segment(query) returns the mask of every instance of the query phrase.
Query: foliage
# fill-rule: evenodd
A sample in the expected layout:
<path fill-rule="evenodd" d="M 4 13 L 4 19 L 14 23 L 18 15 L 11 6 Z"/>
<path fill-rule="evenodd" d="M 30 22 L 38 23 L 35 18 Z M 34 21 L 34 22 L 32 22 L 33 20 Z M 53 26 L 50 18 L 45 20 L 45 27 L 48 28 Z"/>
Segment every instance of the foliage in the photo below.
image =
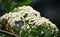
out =
<path fill-rule="evenodd" d="M 0 32 L 0 37 L 13 37 L 11 35 L 5 34 Z"/>
<path fill-rule="evenodd" d="M 1 15 L 12 10 L 16 7 L 26 5 L 28 5 L 32 3 L 32 0 L 0 0 L 0 13 L 1 11 L 0 15 Z"/>
<path fill-rule="evenodd" d="M 57 37 L 60 37 L 60 29 L 58 35 Z"/>

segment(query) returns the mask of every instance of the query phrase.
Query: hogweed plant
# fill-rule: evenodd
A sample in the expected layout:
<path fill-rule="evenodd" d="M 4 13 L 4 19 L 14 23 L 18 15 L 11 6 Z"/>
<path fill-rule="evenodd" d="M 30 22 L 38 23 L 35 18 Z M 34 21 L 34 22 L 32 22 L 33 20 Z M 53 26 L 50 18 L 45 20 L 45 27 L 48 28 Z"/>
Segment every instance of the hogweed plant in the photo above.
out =
<path fill-rule="evenodd" d="M 24 6 L 16 8 L 14 10 L 10 12 L 5 14 L 1 17 L 0 18 L 0 29 L 3 29 L 13 33 L 22 37 L 57 37 L 57 35 L 59 31 L 55 24 L 54 24 L 50 21 L 49 20 L 49 19 L 44 18 L 46 17 L 41 17 L 39 12 L 33 9 L 32 7 L 28 6 Z"/>

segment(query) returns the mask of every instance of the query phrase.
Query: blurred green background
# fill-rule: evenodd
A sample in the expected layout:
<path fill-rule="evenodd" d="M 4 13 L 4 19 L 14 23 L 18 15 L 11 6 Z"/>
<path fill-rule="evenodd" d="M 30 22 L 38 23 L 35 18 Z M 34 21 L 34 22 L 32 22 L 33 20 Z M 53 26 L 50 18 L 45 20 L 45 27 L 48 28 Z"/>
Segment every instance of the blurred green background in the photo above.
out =
<path fill-rule="evenodd" d="M 1 16 L 6 13 L 10 11 L 16 7 L 26 5 L 30 5 L 32 2 L 32 0 L 0 0 L 0 16 Z"/>

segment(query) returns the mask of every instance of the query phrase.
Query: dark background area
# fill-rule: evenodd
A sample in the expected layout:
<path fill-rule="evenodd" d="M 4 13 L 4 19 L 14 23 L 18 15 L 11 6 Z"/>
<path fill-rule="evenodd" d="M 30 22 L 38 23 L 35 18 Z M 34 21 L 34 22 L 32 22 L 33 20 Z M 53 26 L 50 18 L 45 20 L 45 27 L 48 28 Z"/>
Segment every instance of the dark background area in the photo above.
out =
<path fill-rule="evenodd" d="M 56 24 L 59 29 L 60 29 L 60 0 L 33 0 L 33 3 L 31 5 L 33 8 L 41 13 L 41 16 L 45 17 L 49 19 L 54 23 Z"/>

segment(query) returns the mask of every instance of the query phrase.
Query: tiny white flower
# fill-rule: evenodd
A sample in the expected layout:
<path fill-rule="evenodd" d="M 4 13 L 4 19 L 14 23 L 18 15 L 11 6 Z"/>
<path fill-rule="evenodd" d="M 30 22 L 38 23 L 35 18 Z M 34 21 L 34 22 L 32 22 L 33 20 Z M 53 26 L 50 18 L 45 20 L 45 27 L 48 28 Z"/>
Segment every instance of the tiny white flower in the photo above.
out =
<path fill-rule="evenodd" d="M 32 28 L 36 28 L 36 26 L 32 26 Z"/>
<path fill-rule="evenodd" d="M 27 27 L 28 30 L 30 28 L 28 24 Z"/>
<path fill-rule="evenodd" d="M 42 32 L 41 30 L 41 34 L 44 34 L 43 30 Z"/>

